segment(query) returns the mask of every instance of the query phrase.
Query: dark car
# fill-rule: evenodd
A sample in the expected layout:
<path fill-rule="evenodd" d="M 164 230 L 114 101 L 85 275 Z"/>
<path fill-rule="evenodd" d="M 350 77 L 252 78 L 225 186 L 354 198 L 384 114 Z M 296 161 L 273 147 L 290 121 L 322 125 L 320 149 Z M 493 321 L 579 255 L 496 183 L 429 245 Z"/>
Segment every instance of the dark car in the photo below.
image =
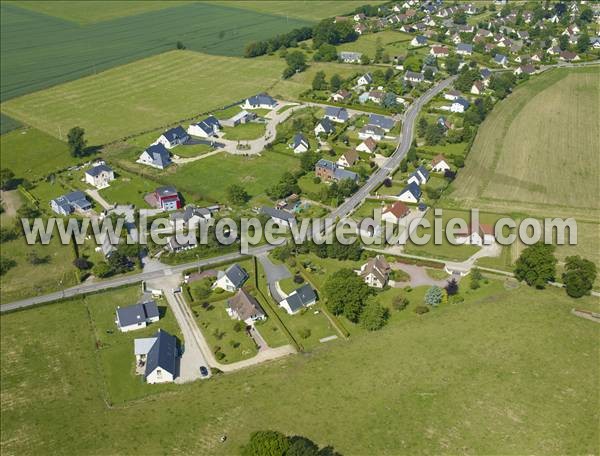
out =
<path fill-rule="evenodd" d="M 202 377 L 206 377 L 210 374 L 209 373 L 208 369 L 204 366 L 200 366 L 200 373 Z"/>

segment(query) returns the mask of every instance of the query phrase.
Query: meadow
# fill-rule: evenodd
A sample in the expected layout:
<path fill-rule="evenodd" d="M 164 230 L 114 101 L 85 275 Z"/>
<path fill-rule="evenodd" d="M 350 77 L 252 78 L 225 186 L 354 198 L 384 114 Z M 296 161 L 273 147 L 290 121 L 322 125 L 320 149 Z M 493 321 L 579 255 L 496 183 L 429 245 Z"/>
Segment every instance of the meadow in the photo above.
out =
<path fill-rule="evenodd" d="M 84 299 L 66 301 L 0 317 L 2 395 L 1 400 L 1 446 L 3 454 L 64 453 L 74 454 L 163 453 L 234 454 L 254 430 L 270 429 L 307 436 L 323 445 L 330 444 L 343 454 L 489 453 L 518 454 L 597 454 L 599 437 L 598 427 L 589 425 L 598 421 L 597 386 L 599 379 L 596 354 L 597 325 L 569 314 L 573 306 L 599 311 L 597 298 L 570 299 L 559 289 L 537 291 L 523 286 L 513 289 L 494 279 L 475 292 L 464 290 L 465 303 L 443 305 L 420 317 L 412 311 L 424 294 L 420 288 L 407 293 L 411 305 L 404 312 L 393 311 L 389 324 L 378 333 L 357 332 L 349 340 L 321 346 L 308 355 L 298 355 L 232 374 L 215 376 L 210 381 L 168 386 L 135 385 L 149 397 L 108 407 L 104 355 L 115 348 L 96 350 L 96 339 L 110 340 L 110 336 L 92 325 L 106 309 L 106 322 L 120 290 Z M 115 378 L 130 378 L 131 345 L 123 341 L 122 359 L 111 358 Z M 227 435 L 226 443 L 218 442 L 221 435 Z"/>
<path fill-rule="evenodd" d="M 599 124 L 600 110 L 597 95 L 600 90 L 600 70 L 597 66 L 581 69 L 554 69 L 534 78 L 517 88 L 513 94 L 497 105 L 481 126 L 465 165 L 452 186 L 453 190 L 449 197 L 468 207 L 476 207 L 500 211 L 529 213 L 533 215 L 573 216 L 596 221 L 600 208 L 599 200 L 600 186 L 597 175 Z"/>
<path fill-rule="evenodd" d="M 157 10 L 82 25 L 43 13 L 40 5 L 35 5 L 36 11 L 19 7 L 13 3 L 2 2 L 0 6 L 0 48 L 2 55 L 0 97 L 2 101 L 68 81 L 95 74 L 111 68 L 174 49 L 179 40 L 190 50 L 218 55 L 241 56 L 247 43 L 312 24 L 313 22 L 208 3 L 192 2 Z M 77 15 L 85 6 L 78 5 L 73 10 L 67 4 L 47 7 L 56 10 L 72 12 Z M 100 5 L 92 4 L 89 16 L 93 19 L 103 15 Z M 193 92 L 193 78 L 187 88 Z M 238 69 L 233 76 L 237 80 L 240 74 Z M 163 86 L 161 90 L 169 92 L 169 86 Z M 87 110 L 99 110 L 93 104 Z M 222 73 L 227 75 L 227 68 L 223 68 Z M 151 72 L 146 78 L 152 78 Z M 212 79 L 219 81 L 221 77 Z"/>
<path fill-rule="evenodd" d="M 39 92 L 11 100 L 2 104 L 2 110 L 11 116 L 55 136 L 63 135 L 75 125 L 84 127 L 89 144 L 102 144 L 134 134 L 162 128 L 175 122 L 217 109 L 267 89 L 278 80 L 285 65 L 283 59 L 265 58 L 244 60 L 239 58 L 210 55 L 187 51 L 173 51 L 142 60 Z"/>
<path fill-rule="evenodd" d="M 374 58 L 378 42 L 380 42 L 385 51 L 392 57 L 395 55 L 406 55 L 412 36 L 402 32 L 391 30 L 386 30 L 375 34 L 372 33 L 361 36 L 356 42 L 344 43 L 338 47 L 339 51 L 345 51 L 360 52 L 367 55 L 371 58 Z"/>

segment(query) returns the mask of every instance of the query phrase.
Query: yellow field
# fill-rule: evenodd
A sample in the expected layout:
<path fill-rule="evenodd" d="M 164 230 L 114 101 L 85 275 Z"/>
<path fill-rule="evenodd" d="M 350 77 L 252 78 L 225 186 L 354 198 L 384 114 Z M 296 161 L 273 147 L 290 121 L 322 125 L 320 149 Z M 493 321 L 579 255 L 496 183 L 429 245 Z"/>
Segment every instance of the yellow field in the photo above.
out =
<path fill-rule="evenodd" d="M 64 140 L 68 130 L 74 126 L 84 127 L 89 144 L 103 144 L 132 134 L 156 129 L 195 115 L 218 108 L 268 89 L 280 78 L 285 62 L 279 58 L 267 58 L 247 59 L 210 55 L 187 51 L 172 51 L 102 72 L 98 74 L 10 100 L 2 104 L 2 111 L 19 120 Z"/>
<path fill-rule="evenodd" d="M 481 127 L 465 165 L 454 184 L 450 197 L 460 202 L 463 207 L 476 207 L 506 212 L 520 212 L 548 216 L 572 216 L 596 221 L 599 208 L 600 181 L 598 168 L 600 102 L 600 67 L 552 70 L 533 79 L 520 87 L 504 101 L 497 105 Z"/>

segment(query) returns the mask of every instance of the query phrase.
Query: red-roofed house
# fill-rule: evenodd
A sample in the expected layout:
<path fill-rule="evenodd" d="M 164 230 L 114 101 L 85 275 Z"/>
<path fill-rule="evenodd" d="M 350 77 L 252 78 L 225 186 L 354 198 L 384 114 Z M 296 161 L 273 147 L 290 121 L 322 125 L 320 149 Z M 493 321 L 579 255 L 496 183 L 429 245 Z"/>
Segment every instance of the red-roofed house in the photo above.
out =
<path fill-rule="evenodd" d="M 396 223 L 402 218 L 409 214 L 410 210 L 408 206 L 402 202 L 399 201 L 384 207 L 382 213 L 382 220 L 391 222 Z"/>
<path fill-rule="evenodd" d="M 495 239 L 494 236 L 494 230 L 492 226 L 487 224 L 479 224 L 479 226 L 470 225 L 465 228 L 467 229 L 455 231 L 455 239 L 458 244 L 466 244 L 480 246 L 493 243 Z"/>

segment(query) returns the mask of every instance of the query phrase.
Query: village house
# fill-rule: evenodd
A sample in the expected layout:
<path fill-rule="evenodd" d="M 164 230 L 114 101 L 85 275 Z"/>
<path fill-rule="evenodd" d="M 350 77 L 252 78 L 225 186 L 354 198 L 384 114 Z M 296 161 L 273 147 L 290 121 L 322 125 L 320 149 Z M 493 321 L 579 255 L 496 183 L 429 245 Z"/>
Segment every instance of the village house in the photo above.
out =
<path fill-rule="evenodd" d="M 134 339 L 134 352 L 136 359 L 136 371 L 142 373 L 146 383 L 151 384 L 173 382 L 178 373 L 177 370 L 177 359 L 178 355 L 177 340 L 174 336 L 160 328 L 153 338 Z"/>
<path fill-rule="evenodd" d="M 460 97 L 455 100 L 454 101 L 450 107 L 450 111 L 452 112 L 459 113 L 463 113 L 467 110 L 469 106 L 469 102 L 465 99 L 461 97 Z"/>
<path fill-rule="evenodd" d="M 212 288 L 220 288 L 228 292 L 234 292 L 240 288 L 248 280 L 249 276 L 247 272 L 242 267 L 237 264 L 233 264 L 224 271 L 219 271 L 217 275 L 217 280 L 213 283 Z"/>
<path fill-rule="evenodd" d="M 359 176 L 356 173 L 340 168 L 337 163 L 332 162 L 324 159 L 320 159 L 315 166 L 315 175 L 320 178 L 324 181 L 336 181 L 338 182 L 343 180 L 348 179 L 352 180 L 356 182 L 359 180 Z"/>
<path fill-rule="evenodd" d="M 575 52 L 569 51 L 561 51 L 559 55 L 559 59 L 563 61 L 571 62 L 572 61 L 576 61 L 580 60 L 580 58 Z"/>
<path fill-rule="evenodd" d="M 383 256 L 384 255 L 378 255 L 376 257 L 368 259 L 367 263 L 362 265 L 359 271 L 356 271 L 359 275 L 368 286 L 376 288 L 384 288 L 388 281 L 389 275 L 391 268 Z"/>
<path fill-rule="evenodd" d="M 221 126 L 219 121 L 214 116 L 210 116 L 205 119 L 195 124 L 190 124 L 186 132 L 190 135 L 198 137 L 210 137 L 215 136 L 219 133 Z"/>
<path fill-rule="evenodd" d="M 358 78 L 357 81 L 357 85 L 360 86 L 365 86 L 371 84 L 373 81 L 372 74 L 370 73 L 366 73 Z"/>
<path fill-rule="evenodd" d="M 158 322 L 160 317 L 158 307 L 154 301 L 149 301 L 124 307 L 117 307 L 115 323 L 121 332 L 128 332 L 134 330 L 145 328 L 150 323 Z"/>
<path fill-rule="evenodd" d="M 168 241 L 166 246 L 168 251 L 172 253 L 176 253 L 192 249 L 198 247 L 198 242 L 196 237 L 192 234 L 188 234 L 177 239 L 177 236 L 171 236 Z"/>
<path fill-rule="evenodd" d="M 471 224 L 466 227 L 455 232 L 455 240 L 457 244 L 464 244 L 480 246 L 491 244 L 495 241 L 493 228 L 491 225 L 483 224 L 476 225 Z"/>
<path fill-rule="evenodd" d="M 437 58 L 444 58 L 448 56 L 449 54 L 449 50 L 447 47 L 439 46 L 432 46 L 430 50 L 430 55 L 432 55 L 436 57 Z"/>
<path fill-rule="evenodd" d="M 393 118 L 377 114 L 370 114 L 367 124 L 370 125 L 376 126 L 382 129 L 386 132 L 388 132 L 394 127 L 395 123 Z"/>
<path fill-rule="evenodd" d="M 109 182 L 115 179 L 115 175 L 113 170 L 105 164 L 102 164 L 95 166 L 85 172 L 85 182 L 99 189 L 105 188 L 109 186 Z"/>
<path fill-rule="evenodd" d="M 485 87 L 482 81 L 476 80 L 473 84 L 471 88 L 470 93 L 476 95 L 480 95 L 485 91 Z"/>
<path fill-rule="evenodd" d="M 180 126 L 178 126 L 168 130 L 159 137 L 152 145 L 161 144 L 167 149 L 171 149 L 179 145 L 183 144 L 189 140 L 189 136 L 184 128 Z"/>
<path fill-rule="evenodd" d="M 257 321 L 261 321 L 267 318 L 264 311 L 256 299 L 245 290 L 241 287 L 234 297 L 227 299 L 227 306 L 226 310 L 230 318 L 242 321 L 249 326 L 253 325 Z"/>
<path fill-rule="evenodd" d="M 298 132 L 300 133 L 295 134 L 292 141 L 288 146 L 297 154 L 304 153 L 308 151 L 310 147 L 308 141 L 302 132 Z"/>
<path fill-rule="evenodd" d="M 266 215 L 270 217 L 277 225 L 284 227 L 289 227 L 296 222 L 294 215 L 287 211 L 266 206 L 263 206 L 260 211 L 261 213 Z"/>
<path fill-rule="evenodd" d="M 429 172 L 422 166 L 420 166 L 408 177 L 407 182 L 409 184 L 414 183 L 419 186 L 427 183 L 429 176 Z"/>
<path fill-rule="evenodd" d="M 424 74 L 422 73 L 418 73 L 408 70 L 407 70 L 404 76 L 404 80 L 408 82 L 415 83 L 422 83 L 424 80 Z"/>
<path fill-rule="evenodd" d="M 472 54 L 473 50 L 473 44 L 461 43 L 457 45 L 456 50 L 456 54 L 461 55 L 465 55 L 469 56 Z"/>
<path fill-rule="evenodd" d="M 350 167 L 355 165 L 358 160 L 358 153 L 354 150 L 347 150 L 338 158 L 337 163 L 341 168 L 345 168 Z"/>
<path fill-rule="evenodd" d="M 461 94 L 458 90 L 452 89 L 445 93 L 444 94 L 444 98 L 447 100 L 453 101 L 455 100 L 461 96 Z"/>
<path fill-rule="evenodd" d="M 493 58 L 495 64 L 505 67 L 508 63 L 508 59 L 505 55 L 501 54 L 495 54 L 494 59 Z"/>
<path fill-rule="evenodd" d="M 159 169 L 164 169 L 171 164 L 171 160 L 169 152 L 163 144 L 156 144 L 147 148 L 140 156 L 137 161 L 138 163 L 150 166 Z"/>
<path fill-rule="evenodd" d="M 316 303 L 317 297 L 315 292 L 309 284 L 305 284 L 292 292 L 278 304 L 289 314 L 292 315 L 297 313 L 304 308 L 310 307 Z"/>
<path fill-rule="evenodd" d="M 248 110 L 243 110 L 228 119 L 224 119 L 218 122 L 224 127 L 235 127 L 239 125 L 248 123 L 256 119 L 257 115 L 256 113 L 247 111 Z"/>
<path fill-rule="evenodd" d="M 261 93 L 245 100 L 241 107 L 244 109 L 274 109 L 277 105 L 277 101 L 266 93 Z"/>
<path fill-rule="evenodd" d="M 360 35 L 361 35 L 364 33 L 368 30 L 366 26 L 363 24 L 359 23 L 354 26 L 354 31 Z"/>
<path fill-rule="evenodd" d="M 414 183 L 410 183 L 399 193 L 398 197 L 399 201 L 410 203 L 418 203 L 421 196 L 422 192 L 419 186 Z"/>
<path fill-rule="evenodd" d="M 401 219 L 406 216 L 410 213 L 410 209 L 401 201 L 397 201 L 392 204 L 387 205 L 383 208 L 382 213 L 382 220 L 388 222 L 397 223 Z"/>
<path fill-rule="evenodd" d="M 530 64 L 525 64 L 527 65 L 522 65 L 513 71 L 515 75 L 523 75 L 521 74 L 530 75 L 536 73 L 536 70 L 534 66 Z"/>
<path fill-rule="evenodd" d="M 443 173 L 446 171 L 451 169 L 451 168 L 446 159 L 443 155 L 440 154 L 438 155 L 432 159 L 431 164 L 432 168 L 432 172 L 437 173 Z"/>
<path fill-rule="evenodd" d="M 427 45 L 427 39 L 425 36 L 421 35 L 417 35 L 412 39 L 410 43 L 412 47 L 421 47 Z"/>
<path fill-rule="evenodd" d="M 380 141 L 384 138 L 385 134 L 384 130 L 378 126 L 369 124 L 362 127 L 359 131 L 358 135 L 360 139 L 364 140 L 368 138 L 371 138 L 376 141 Z"/>
<path fill-rule="evenodd" d="M 331 96 L 331 97 L 334 102 L 341 103 L 348 101 L 351 97 L 351 93 L 346 90 L 342 89 L 337 92 Z"/>
<path fill-rule="evenodd" d="M 349 118 L 348 112 L 345 108 L 335 107 L 326 107 L 324 117 L 325 118 L 337 123 L 342 123 L 346 122 Z"/>
<path fill-rule="evenodd" d="M 183 211 L 174 212 L 170 214 L 170 222 L 171 226 L 178 230 L 190 227 L 198 226 L 202 222 L 212 219 L 212 215 L 213 209 L 211 208 L 196 207 L 188 204 Z M 214 210 L 216 210 L 215 206 Z"/>
<path fill-rule="evenodd" d="M 385 97 L 385 93 L 383 91 L 377 90 L 373 90 L 368 93 L 368 100 L 372 102 L 377 104 L 381 104 L 383 101 Z"/>
<path fill-rule="evenodd" d="M 345 63 L 360 63 L 361 58 L 363 53 L 357 52 L 342 51 L 338 55 L 339 60 Z"/>
<path fill-rule="evenodd" d="M 327 135 L 331 134 L 334 130 L 333 124 L 329 118 L 324 118 L 320 120 L 319 121 L 314 130 L 315 135 L 318 136 L 321 134 Z"/>
<path fill-rule="evenodd" d="M 374 153 L 377 147 L 377 144 L 371 137 L 367 138 L 356 147 L 356 150 L 362 152 L 370 153 Z"/>
<path fill-rule="evenodd" d="M 57 214 L 65 216 L 77 211 L 78 212 L 84 212 L 88 211 L 92 208 L 92 204 L 87 199 L 85 194 L 80 191 L 74 191 L 51 200 L 50 203 L 51 209 Z"/>
<path fill-rule="evenodd" d="M 163 186 L 157 188 L 154 192 L 146 196 L 145 200 L 150 206 L 167 211 L 171 211 L 179 209 L 182 207 L 181 200 L 175 187 L 171 186 Z"/>

